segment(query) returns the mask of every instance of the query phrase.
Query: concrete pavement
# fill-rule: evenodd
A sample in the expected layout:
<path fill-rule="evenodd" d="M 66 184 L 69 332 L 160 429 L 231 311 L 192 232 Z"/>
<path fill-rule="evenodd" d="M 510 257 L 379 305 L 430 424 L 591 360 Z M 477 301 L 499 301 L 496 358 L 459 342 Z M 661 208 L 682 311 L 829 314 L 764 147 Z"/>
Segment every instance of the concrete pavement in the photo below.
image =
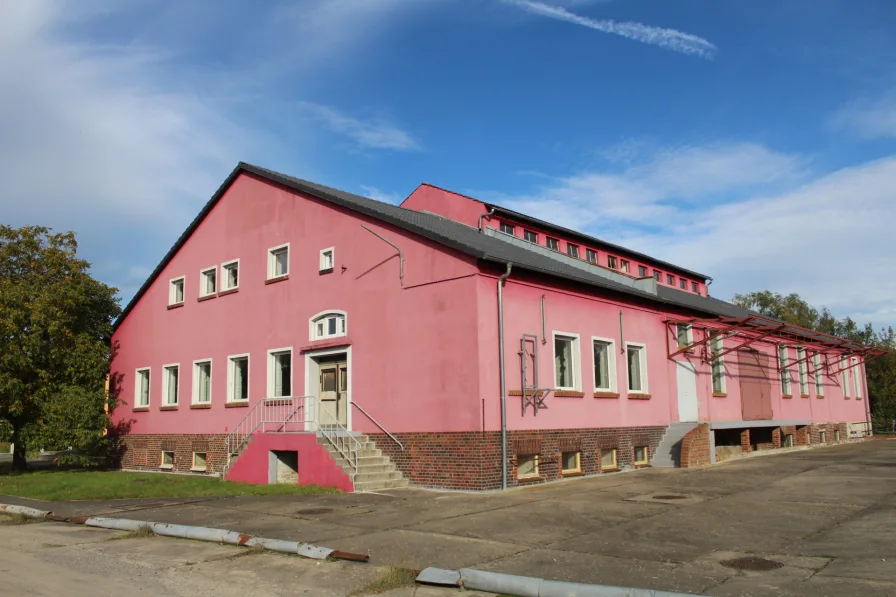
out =
<path fill-rule="evenodd" d="M 303 541 L 371 555 L 371 564 L 447 568 L 470 567 L 551 579 L 670 590 L 720 596 L 749 595 L 896 595 L 896 540 L 889 531 L 896 525 L 896 441 L 872 441 L 748 459 L 700 470 L 648 469 L 491 494 L 465 494 L 406 489 L 377 494 L 256 497 L 184 500 L 126 500 L 56 503 L 0 498 L 8 503 L 20 503 L 66 515 L 102 515 L 223 528 L 271 537 Z"/>

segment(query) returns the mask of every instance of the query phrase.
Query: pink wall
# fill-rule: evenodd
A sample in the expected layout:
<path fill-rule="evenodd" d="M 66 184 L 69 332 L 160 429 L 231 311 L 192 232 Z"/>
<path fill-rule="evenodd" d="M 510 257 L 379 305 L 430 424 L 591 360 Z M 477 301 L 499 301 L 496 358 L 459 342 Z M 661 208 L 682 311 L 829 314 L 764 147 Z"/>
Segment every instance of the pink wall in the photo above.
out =
<path fill-rule="evenodd" d="M 269 480 L 269 452 L 273 450 L 298 451 L 299 485 L 318 485 L 326 487 L 334 487 L 344 491 L 353 491 L 351 480 L 330 456 L 328 451 L 316 442 L 316 436 L 308 434 L 255 434 L 252 441 L 234 462 L 226 477 L 228 480 L 257 484 L 267 484 Z"/>
<path fill-rule="evenodd" d="M 309 317 L 331 308 L 347 312 L 348 337 L 352 346 L 352 398 L 390 431 L 456 431 L 479 427 L 481 409 L 478 403 L 476 280 L 477 267 L 470 259 L 450 252 L 417 236 L 362 217 L 322 201 L 270 185 L 243 174 L 232 185 L 116 331 L 113 340 L 121 345 L 111 371 L 123 375 L 121 398 L 127 403 L 116 410 L 115 419 L 132 422 L 132 433 L 227 433 L 245 416 L 247 408 L 225 408 L 227 355 L 250 353 L 250 403 L 254 403 L 267 394 L 267 350 L 293 347 L 293 394 L 305 394 L 304 357 L 298 349 L 309 344 Z M 237 293 L 198 302 L 200 270 L 235 258 L 240 258 L 240 287 Z M 193 360 L 212 358 L 212 408 L 204 410 L 190 410 Z M 290 279 L 266 285 L 268 248 L 290 242 Z M 163 364 L 180 363 L 180 409 L 161 412 Z M 150 412 L 133 412 L 135 368 L 151 367 Z M 167 310 L 169 280 L 185 274 L 185 306 Z M 364 223 L 401 247 L 405 257 L 404 289 L 400 285 L 396 250 L 360 227 Z M 335 246 L 336 266 L 332 274 L 319 275 L 319 250 Z M 352 419 L 354 429 L 368 433 L 377 429 L 355 410 Z"/>
<path fill-rule="evenodd" d="M 472 198 L 425 183 L 423 183 L 416 189 L 402 202 L 401 207 L 418 211 L 428 211 L 474 227 L 478 225 L 479 216 L 488 211 L 482 202 Z"/>

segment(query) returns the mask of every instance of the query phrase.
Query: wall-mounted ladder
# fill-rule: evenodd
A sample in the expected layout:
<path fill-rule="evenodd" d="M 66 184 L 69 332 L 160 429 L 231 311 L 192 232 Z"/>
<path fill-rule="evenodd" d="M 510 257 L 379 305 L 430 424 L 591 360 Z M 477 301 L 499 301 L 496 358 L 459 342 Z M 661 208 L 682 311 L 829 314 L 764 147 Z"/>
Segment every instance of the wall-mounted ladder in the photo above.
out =
<path fill-rule="evenodd" d="M 546 409 L 545 399 L 551 389 L 539 388 L 538 379 L 538 335 L 522 334 L 520 346 L 521 376 L 522 413 L 524 417 L 529 406 L 533 408 L 533 414 L 537 415 L 539 409 Z M 530 359 L 532 364 L 532 384 L 528 383 L 528 377 Z"/>

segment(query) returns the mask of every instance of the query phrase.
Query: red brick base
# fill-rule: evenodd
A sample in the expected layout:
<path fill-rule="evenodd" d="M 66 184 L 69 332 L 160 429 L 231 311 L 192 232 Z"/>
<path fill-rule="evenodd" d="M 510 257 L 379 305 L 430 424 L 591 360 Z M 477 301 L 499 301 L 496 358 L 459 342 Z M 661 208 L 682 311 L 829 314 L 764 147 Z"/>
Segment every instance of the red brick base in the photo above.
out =
<path fill-rule="evenodd" d="M 221 473 L 227 462 L 225 443 L 226 436 L 222 434 L 145 434 L 118 436 L 120 467 L 124 469 L 199 474 Z M 205 452 L 207 459 L 207 471 L 204 473 L 191 470 L 194 452 Z M 173 451 L 175 455 L 173 469 L 161 469 L 162 453 L 166 451 Z"/>

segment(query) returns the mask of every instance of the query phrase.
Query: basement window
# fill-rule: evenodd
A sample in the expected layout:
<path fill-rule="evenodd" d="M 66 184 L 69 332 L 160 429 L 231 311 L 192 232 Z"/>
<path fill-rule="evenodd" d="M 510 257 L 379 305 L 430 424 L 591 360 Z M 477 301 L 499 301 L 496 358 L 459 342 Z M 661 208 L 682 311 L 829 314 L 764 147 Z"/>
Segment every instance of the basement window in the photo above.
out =
<path fill-rule="evenodd" d="M 601 450 L 600 459 L 601 470 L 610 470 L 618 468 L 617 461 L 617 449 L 608 449 L 606 450 Z"/>
<path fill-rule="evenodd" d="M 169 293 L 169 305 L 176 305 L 184 303 L 184 285 L 185 279 L 184 276 L 170 280 Z"/>
<path fill-rule="evenodd" d="M 513 226 L 504 222 L 500 223 L 500 231 L 506 234 L 513 236 L 514 234 L 514 226 Z"/>
<path fill-rule="evenodd" d="M 268 278 L 269 280 L 287 276 L 289 272 L 289 243 L 269 249 L 268 256 Z"/>
<path fill-rule="evenodd" d="M 644 266 L 639 266 L 638 269 L 639 273 L 639 277 L 644 278 L 648 276 L 648 269 Z"/>
<path fill-rule="evenodd" d="M 791 434 L 785 434 L 784 436 L 783 447 L 787 447 L 788 448 L 793 447 L 793 435 Z"/>
<path fill-rule="evenodd" d="M 614 256 L 608 255 L 607 258 L 607 266 L 612 269 L 616 269 L 617 267 L 617 258 Z"/>
<path fill-rule="evenodd" d="M 672 274 L 667 274 L 666 279 L 667 285 L 672 286 L 674 287 L 675 283 L 675 278 Z"/>
<path fill-rule="evenodd" d="M 840 430 L 838 429 L 834 431 L 834 441 L 836 442 L 840 442 Z"/>
<path fill-rule="evenodd" d="M 548 237 L 546 239 L 546 244 L 547 248 L 548 248 L 555 251 L 559 251 L 559 247 L 558 240 L 554 238 Z"/>
<path fill-rule="evenodd" d="M 517 477 L 521 479 L 536 477 L 539 475 L 538 455 L 518 455 Z"/>
<path fill-rule="evenodd" d="M 588 263 L 593 264 L 597 264 L 597 251 L 590 249 L 586 249 L 586 259 Z"/>
<path fill-rule="evenodd" d="M 580 452 L 576 451 L 570 451 L 561 453 L 561 465 L 563 473 L 575 473 L 581 471 L 580 460 Z"/>
<path fill-rule="evenodd" d="M 239 259 L 223 263 L 221 267 L 222 270 L 223 286 L 224 291 L 236 289 L 239 285 Z"/>
<path fill-rule="evenodd" d="M 207 452 L 193 452 L 193 461 L 191 471 L 198 472 L 207 472 Z"/>
<path fill-rule="evenodd" d="M 217 267 L 213 267 L 201 271 L 200 278 L 200 296 L 203 297 L 214 295 L 216 293 L 217 273 Z"/>
<path fill-rule="evenodd" d="M 821 444 L 826 443 L 826 431 L 822 429 L 822 430 L 819 431 L 819 440 Z"/>
<path fill-rule="evenodd" d="M 634 448 L 634 463 L 637 465 L 641 465 L 648 464 L 649 460 L 649 452 L 648 447 L 644 446 L 639 446 Z"/>
<path fill-rule="evenodd" d="M 567 253 L 570 257 L 577 258 L 579 257 L 579 247 L 576 245 L 567 242 Z"/>
<path fill-rule="evenodd" d="M 175 451 L 161 451 L 161 458 L 160 469 L 173 469 L 175 462 Z"/>
<path fill-rule="evenodd" d="M 334 268 L 335 258 L 335 249 L 332 247 L 327 249 L 321 250 L 319 261 L 319 272 L 323 273 L 332 272 Z"/>
<path fill-rule="evenodd" d="M 536 232 L 528 230 L 524 230 L 524 240 L 533 243 L 537 244 L 538 240 L 538 236 Z"/>

